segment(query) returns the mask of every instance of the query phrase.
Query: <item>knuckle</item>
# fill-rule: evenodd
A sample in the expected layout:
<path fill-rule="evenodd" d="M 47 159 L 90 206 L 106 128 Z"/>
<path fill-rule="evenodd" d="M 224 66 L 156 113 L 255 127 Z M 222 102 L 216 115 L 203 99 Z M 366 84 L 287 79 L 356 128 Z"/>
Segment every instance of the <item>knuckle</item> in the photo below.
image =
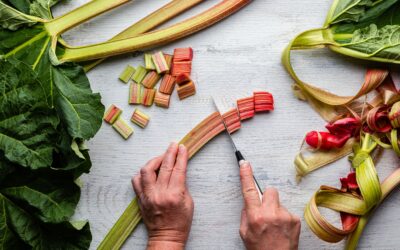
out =
<path fill-rule="evenodd" d="M 173 168 L 169 163 L 164 163 L 161 165 L 161 169 L 166 172 L 172 172 Z"/>
<path fill-rule="evenodd" d="M 295 225 L 300 225 L 301 224 L 301 220 L 299 216 L 294 215 L 293 214 L 292 219 Z"/>
<path fill-rule="evenodd" d="M 266 221 L 264 216 L 259 214 L 256 214 L 249 217 L 249 223 L 252 228 L 260 229 L 261 227 L 262 229 L 265 224 L 265 220 Z"/>
<path fill-rule="evenodd" d="M 176 197 L 168 197 L 166 200 L 165 205 L 169 207 L 175 207 L 179 205 L 180 203 L 180 199 Z"/>
<path fill-rule="evenodd" d="M 247 232 L 246 228 L 243 226 L 241 226 L 239 230 L 239 233 L 242 239 L 245 240 L 246 240 L 246 236 Z"/>
<path fill-rule="evenodd" d="M 252 193 L 256 192 L 258 191 L 254 188 L 256 187 L 248 187 L 244 189 L 244 194 L 247 195 L 254 194 Z"/>
<path fill-rule="evenodd" d="M 149 171 L 146 167 L 144 167 L 140 169 L 140 174 L 143 176 L 147 175 Z"/>

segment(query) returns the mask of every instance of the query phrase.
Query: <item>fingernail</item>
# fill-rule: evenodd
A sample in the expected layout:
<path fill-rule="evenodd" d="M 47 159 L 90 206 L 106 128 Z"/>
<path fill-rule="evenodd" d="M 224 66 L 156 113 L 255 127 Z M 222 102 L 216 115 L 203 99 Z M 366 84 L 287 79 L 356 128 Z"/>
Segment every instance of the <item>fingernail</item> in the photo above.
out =
<path fill-rule="evenodd" d="M 176 144 L 176 142 L 171 142 L 169 146 L 170 147 L 174 147 Z"/>
<path fill-rule="evenodd" d="M 240 167 L 243 168 L 249 168 L 250 166 L 249 162 L 243 160 L 239 162 Z"/>
<path fill-rule="evenodd" d="M 180 144 L 179 147 L 179 152 L 182 153 L 183 153 L 183 152 L 185 148 L 186 147 L 182 144 Z"/>

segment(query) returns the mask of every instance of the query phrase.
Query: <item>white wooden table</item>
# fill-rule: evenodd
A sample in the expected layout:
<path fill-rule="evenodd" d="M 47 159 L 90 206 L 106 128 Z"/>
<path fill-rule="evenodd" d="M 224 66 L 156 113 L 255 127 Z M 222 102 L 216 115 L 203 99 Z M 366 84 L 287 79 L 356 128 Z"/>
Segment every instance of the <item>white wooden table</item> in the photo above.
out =
<path fill-rule="evenodd" d="M 81 199 L 75 218 L 89 218 L 93 235 L 91 248 L 95 249 L 134 196 L 130 182 L 131 178 L 147 160 L 163 152 L 170 141 L 178 141 L 200 121 L 213 111 L 210 95 L 216 92 L 231 94 L 260 88 L 273 92 L 276 102 L 276 110 L 271 114 L 260 115 L 245 124 L 235 137 L 240 139 L 240 146 L 253 165 L 256 174 L 263 186 L 273 186 L 279 189 L 282 204 L 294 213 L 301 215 L 306 203 L 321 184 L 339 186 L 339 177 L 345 176 L 349 169 L 349 164 L 345 159 L 310 175 L 300 183 L 296 183 L 293 159 L 306 132 L 315 129 L 323 129 L 324 123 L 308 105 L 297 100 L 291 92 L 291 79 L 282 67 L 280 59 L 282 50 L 296 34 L 307 29 L 321 26 L 332 1 L 292 0 L 255 0 L 252 4 L 233 16 L 207 30 L 170 45 L 162 47 L 163 51 L 170 52 L 177 47 L 192 46 L 195 52 L 193 71 L 198 91 L 198 95 L 180 102 L 175 93 L 169 110 L 154 107 L 144 110 L 153 117 L 147 129 L 143 130 L 135 126 L 135 135 L 126 142 L 109 126 L 104 124 L 98 134 L 89 144 L 93 165 L 91 173 L 84 176 Z M 227 137 L 222 135 L 212 141 L 189 162 L 188 183 L 195 202 L 195 215 L 187 249 L 244 249 L 238 233 L 242 205 L 238 169 Z M 362 81 L 365 67 L 325 50 L 295 53 L 295 66 L 302 78 L 340 94 L 350 94 L 356 91 Z M 106 40 L 169 0 L 137 0 L 80 26 L 66 34 L 65 39 L 75 45 L 89 44 Z M 129 54 L 108 60 L 88 74 L 94 90 L 101 93 L 105 105 L 115 104 L 124 109 L 123 117 L 128 119 L 135 108 L 127 104 L 128 87 L 117 80 L 119 74 L 127 64 L 137 65 L 142 63 L 142 56 Z M 400 225 L 399 196 L 397 191 L 383 205 L 373 218 L 365 231 L 360 244 L 360 249 L 399 249 L 400 238 L 397 229 Z M 341 249 L 344 243 L 326 244 L 313 235 L 303 220 L 300 249 Z M 144 249 L 146 244 L 146 232 L 142 223 L 123 247 L 127 249 Z M 399 164 L 397 158 L 389 153 L 379 162 L 378 171 L 384 177 Z M 88 0 L 73 0 L 59 5 L 55 10 L 56 16 L 82 4 Z M 179 20 L 202 10 L 218 1 L 210 0 L 175 20 Z"/>

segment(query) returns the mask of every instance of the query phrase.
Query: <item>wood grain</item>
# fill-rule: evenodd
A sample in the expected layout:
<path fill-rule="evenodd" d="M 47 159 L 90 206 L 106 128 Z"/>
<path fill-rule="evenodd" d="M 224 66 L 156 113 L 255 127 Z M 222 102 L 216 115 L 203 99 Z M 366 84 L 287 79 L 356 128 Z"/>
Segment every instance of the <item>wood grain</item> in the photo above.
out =
<path fill-rule="evenodd" d="M 282 66 L 280 60 L 281 52 L 289 41 L 298 33 L 307 29 L 321 26 L 332 1 L 290 0 L 273 1 L 255 0 L 252 4 L 233 16 L 205 31 L 160 49 L 169 53 L 176 47 L 190 46 L 194 48 L 195 56 L 193 67 L 194 78 L 197 84 L 197 95 L 180 102 L 175 93 L 171 100 L 171 107 L 167 110 L 156 107 L 144 110 L 153 117 L 145 131 L 135 126 L 135 135 L 126 142 L 109 126 L 104 124 L 99 133 L 89 144 L 93 165 L 91 173 L 84 176 L 81 200 L 75 218 L 89 218 L 93 234 L 92 250 L 96 248 L 102 239 L 134 196 L 130 182 L 131 178 L 147 160 L 163 152 L 170 141 L 178 141 L 200 121 L 214 110 L 210 97 L 212 93 L 219 93 L 228 95 L 255 89 L 265 89 L 275 94 L 276 110 L 273 114 L 263 114 L 245 123 L 242 129 L 235 136 L 247 158 L 251 160 L 257 177 L 265 187 L 272 186 L 279 188 L 282 204 L 298 215 L 302 215 L 304 207 L 313 193 L 321 184 L 338 185 L 338 178 L 346 175 L 350 166 L 345 159 L 310 175 L 300 183 L 296 184 L 293 159 L 306 132 L 312 129 L 323 129 L 324 122 L 312 111 L 308 105 L 297 100 L 291 92 L 292 81 Z M 195 202 L 195 215 L 187 249 L 244 249 L 238 233 L 240 213 L 242 206 L 238 171 L 227 137 L 219 136 L 208 145 L 191 161 L 188 176 L 189 186 Z M 325 50 L 296 52 L 294 56 L 294 65 L 303 79 L 340 94 L 350 94 L 355 92 L 362 82 L 365 66 Z M 80 26 L 65 34 L 64 38 L 73 45 L 80 45 L 104 41 L 169 0 L 137 0 Z M 135 108 L 127 104 L 128 87 L 117 80 L 118 76 L 127 64 L 137 65 L 143 63 L 141 52 L 109 59 L 88 74 L 94 90 L 101 93 L 105 105 L 115 104 L 124 109 L 123 117 L 128 119 Z M 368 226 L 360 243 L 360 249 L 397 249 L 400 242 L 396 228 L 400 225 L 399 193 L 395 192 L 375 215 Z M 300 249 L 341 249 L 344 243 L 326 244 L 314 236 L 303 221 Z M 125 249 L 144 249 L 146 244 L 146 230 L 141 224 L 124 246 Z M 387 153 L 377 168 L 384 177 L 399 164 L 394 154 Z M 86 0 L 66 1 L 54 10 L 59 15 L 86 2 Z M 181 20 L 217 2 L 211 0 L 175 20 Z"/>

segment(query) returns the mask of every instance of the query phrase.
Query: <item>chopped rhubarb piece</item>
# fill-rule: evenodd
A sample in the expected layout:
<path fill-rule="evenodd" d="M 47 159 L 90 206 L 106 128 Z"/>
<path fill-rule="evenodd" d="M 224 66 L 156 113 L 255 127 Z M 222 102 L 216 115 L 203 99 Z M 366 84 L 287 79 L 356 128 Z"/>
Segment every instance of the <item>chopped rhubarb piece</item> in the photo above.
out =
<path fill-rule="evenodd" d="M 166 62 L 169 69 L 166 73 L 169 73 L 172 68 L 173 62 L 173 56 L 169 54 L 165 54 L 164 52 L 164 57 Z"/>
<path fill-rule="evenodd" d="M 142 85 L 147 88 L 155 88 L 153 87 L 157 84 L 161 77 L 156 71 L 149 71 L 145 77 L 142 82 Z"/>
<path fill-rule="evenodd" d="M 132 79 L 134 81 L 139 84 L 142 83 L 142 82 L 145 77 L 147 73 L 147 70 L 142 66 L 138 66 L 135 73 L 133 74 Z"/>
<path fill-rule="evenodd" d="M 157 73 L 160 74 L 168 72 L 170 69 L 168 66 L 168 65 L 163 53 L 162 52 L 158 52 L 154 54 L 152 56 L 154 64 L 156 68 Z"/>
<path fill-rule="evenodd" d="M 153 64 L 152 54 L 147 54 L 147 53 L 144 55 L 145 67 L 148 70 L 156 70 L 154 63 Z"/>
<path fill-rule="evenodd" d="M 148 124 L 150 120 L 150 117 L 138 109 L 135 109 L 131 118 L 131 121 L 137 125 L 143 128 L 145 128 Z"/>
<path fill-rule="evenodd" d="M 231 134 L 240 129 L 241 128 L 241 124 L 240 119 L 238 112 L 236 108 L 232 108 L 232 109 L 222 115 L 222 119 L 223 118 L 228 131 Z"/>
<path fill-rule="evenodd" d="M 241 120 L 245 120 L 254 117 L 255 113 L 254 97 L 248 97 L 246 98 L 245 98 L 237 100 L 237 106 L 239 111 L 240 117 Z"/>
<path fill-rule="evenodd" d="M 188 47 L 190 48 L 178 48 L 174 50 L 174 62 L 191 61 L 192 61 L 193 57 L 193 52 L 192 48 Z"/>
<path fill-rule="evenodd" d="M 162 92 L 157 92 L 155 96 L 154 102 L 157 106 L 167 108 L 169 108 L 170 100 L 171 95 L 160 93 Z"/>
<path fill-rule="evenodd" d="M 196 91 L 195 85 L 194 85 L 193 81 L 190 81 L 183 85 L 177 87 L 179 88 L 177 90 L 180 100 L 182 100 L 190 96 L 195 95 Z"/>
<path fill-rule="evenodd" d="M 124 69 L 124 70 L 119 77 L 120 80 L 125 83 L 128 83 L 131 78 L 135 72 L 135 68 L 129 65 Z"/>
<path fill-rule="evenodd" d="M 192 62 L 190 61 L 185 61 L 183 62 L 174 62 L 173 64 L 172 71 L 172 75 L 174 76 L 178 76 L 185 73 L 189 75 L 191 75 L 192 67 Z"/>
<path fill-rule="evenodd" d="M 166 94 L 171 95 L 174 89 L 175 85 L 175 80 L 177 80 L 173 76 L 169 74 L 165 74 L 163 78 L 159 87 L 159 92 Z"/>
<path fill-rule="evenodd" d="M 118 118 L 121 114 L 122 112 L 123 111 L 114 105 L 114 104 L 110 106 L 106 112 L 103 118 L 105 122 L 106 122 L 112 125 Z"/>
<path fill-rule="evenodd" d="M 183 73 L 179 75 L 176 78 L 176 84 L 181 85 L 186 83 L 190 81 L 191 81 L 190 75 L 187 73 Z"/>
<path fill-rule="evenodd" d="M 142 85 L 135 83 L 131 83 L 129 93 L 129 104 L 141 104 L 142 102 L 142 95 L 143 89 Z"/>
<path fill-rule="evenodd" d="M 142 105 L 147 106 L 152 106 L 154 101 L 155 93 L 156 93 L 155 89 L 142 88 L 143 92 L 142 97 Z"/>
<path fill-rule="evenodd" d="M 120 118 L 118 118 L 115 122 L 112 127 L 126 140 L 134 133 L 133 128 L 130 127 L 124 119 Z"/>
<path fill-rule="evenodd" d="M 274 100 L 272 94 L 268 93 L 270 92 L 258 91 L 260 92 L 254 92 L 254 98 L 255 112 L 259 112 L 272 111 L 274 110 Z"/>

